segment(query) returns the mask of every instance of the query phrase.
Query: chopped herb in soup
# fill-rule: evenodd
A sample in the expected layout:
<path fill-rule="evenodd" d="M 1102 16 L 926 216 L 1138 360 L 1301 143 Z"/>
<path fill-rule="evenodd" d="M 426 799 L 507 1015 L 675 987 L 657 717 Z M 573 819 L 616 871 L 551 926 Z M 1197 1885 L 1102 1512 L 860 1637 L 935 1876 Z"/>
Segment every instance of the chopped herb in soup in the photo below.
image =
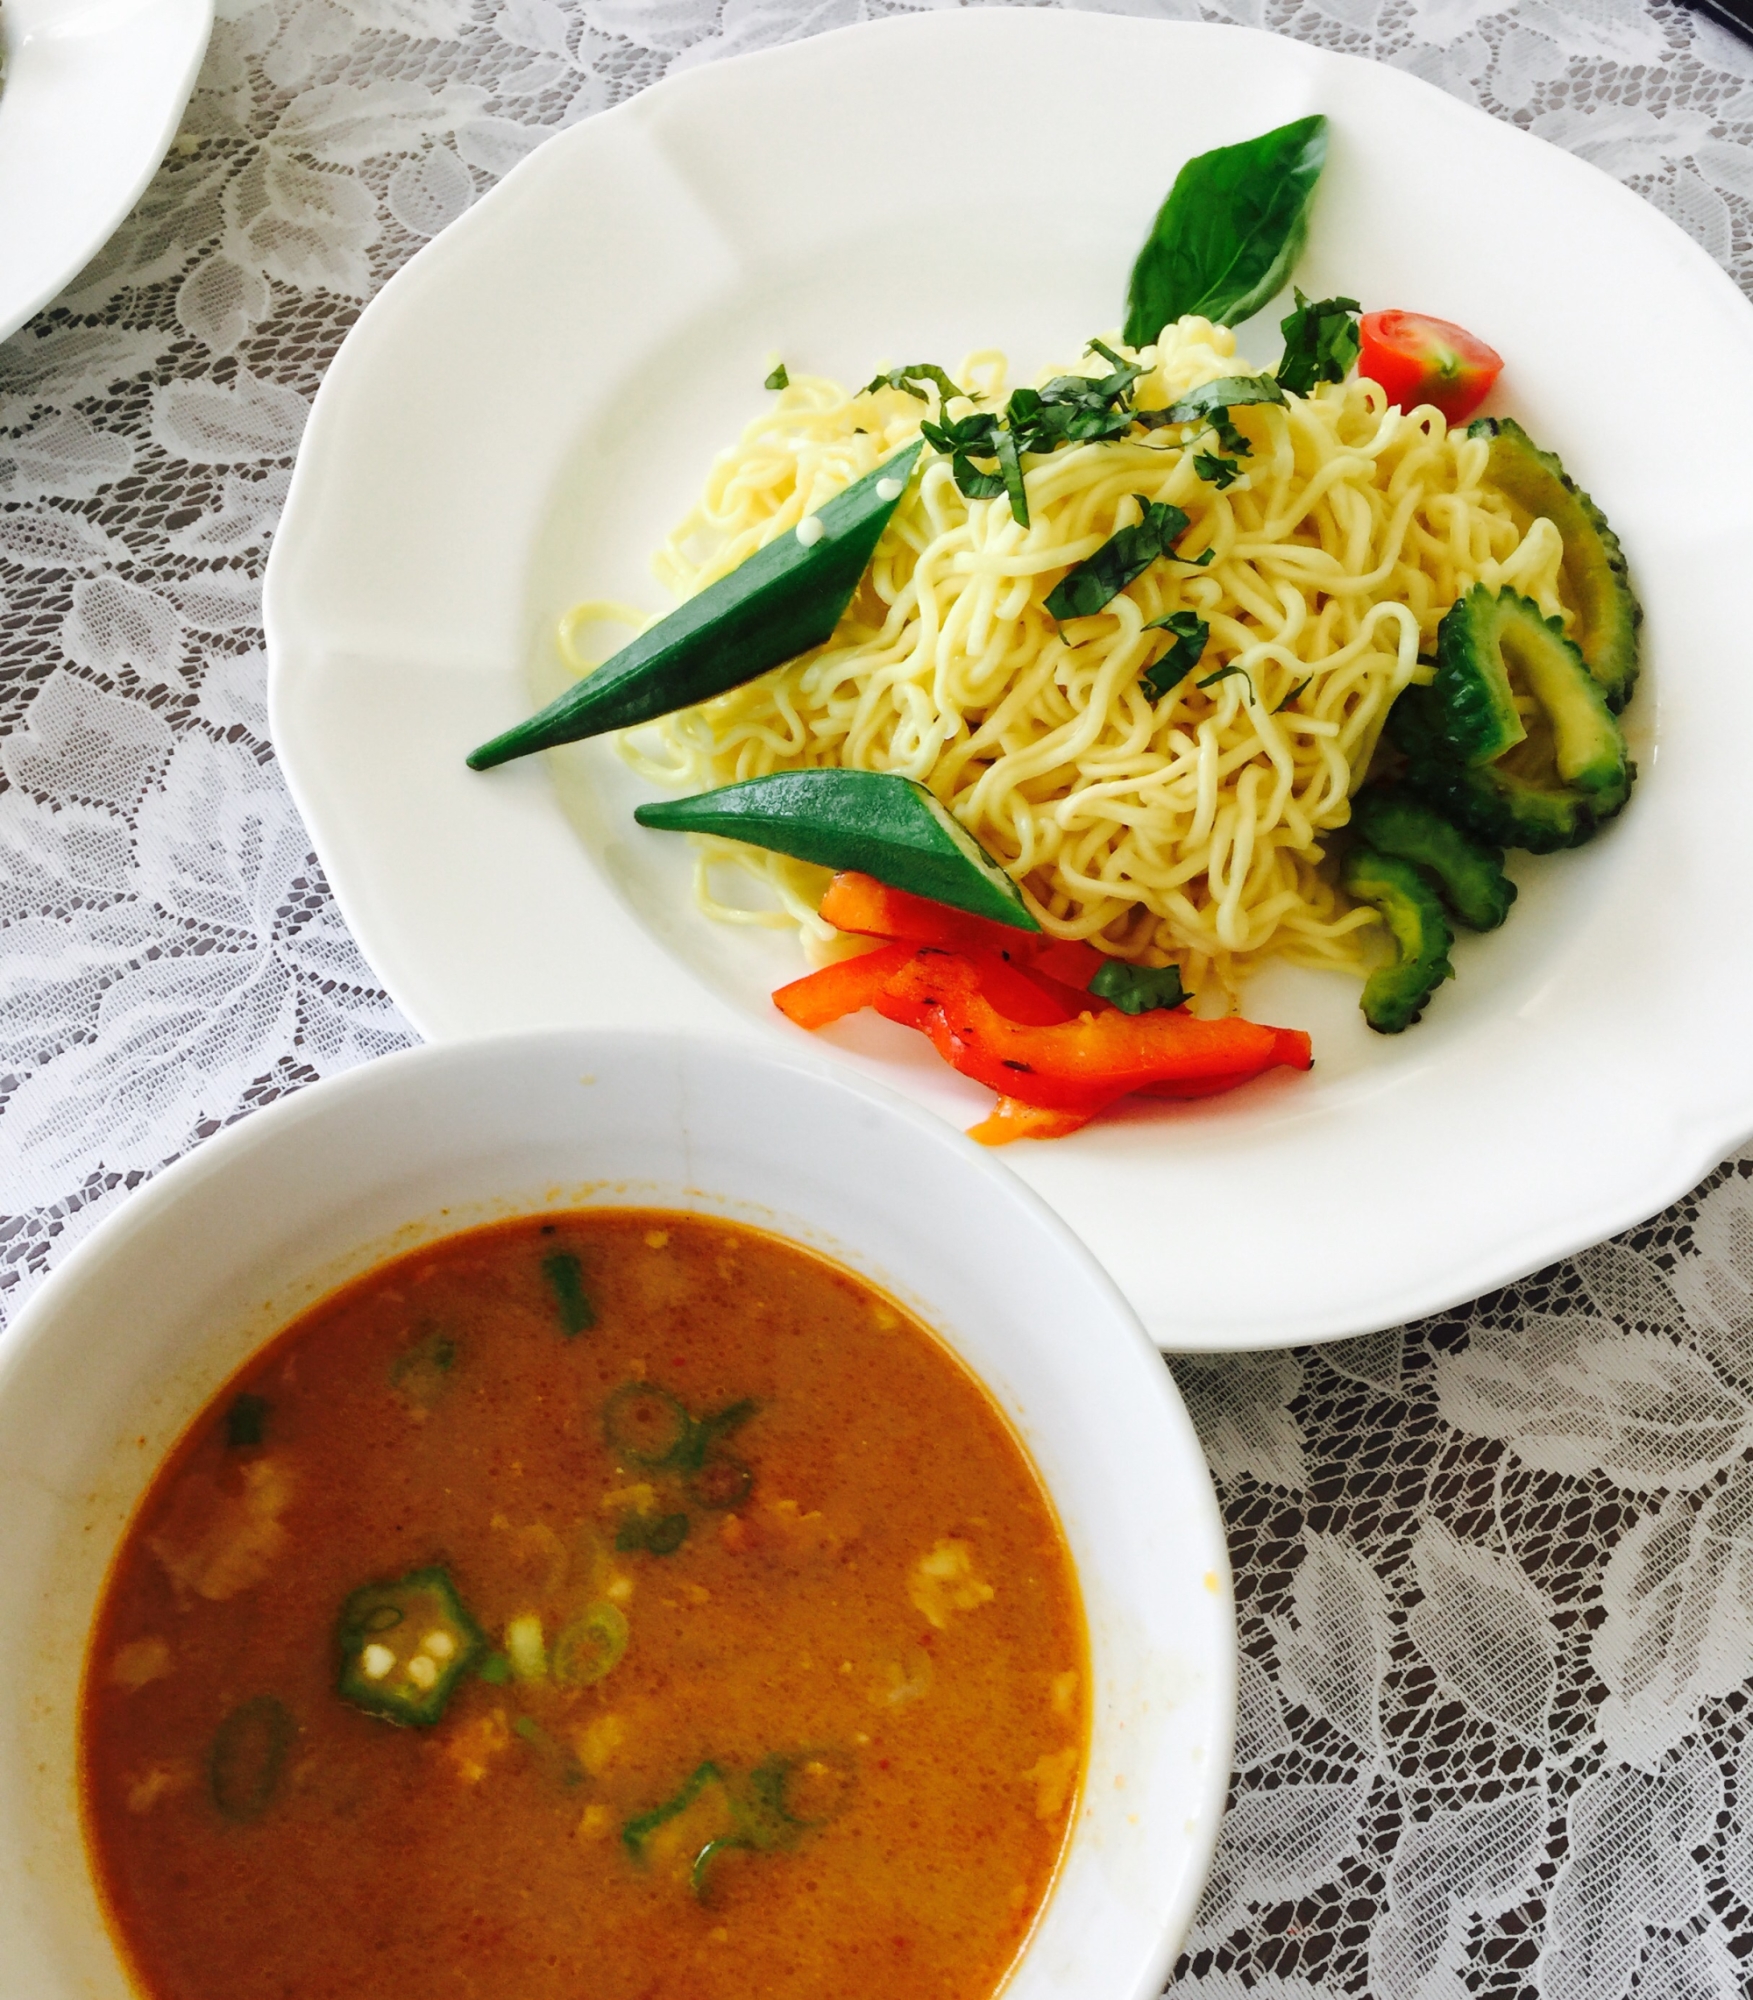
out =
<path fill-rule="evenodd" d="M 1052 1510 L 1018 1442 L 989 1396 L 927 1330 L 850 1274 L 761 1232 L 679 1213 L 616 1210 L 521 1221 L 458 1235 L 378 1268 L 295 1323 L 214 1400 L 155 1481 L 118 1555 L 92 1640 L 82 1705 L 87 1837 L 119 1940 L 149 2000 L 445 2000 L 516 1994 L 518 2000 L 987 1999 L 1004 1979 L 1045 1900 L 1076 1802 L 1087 1740 L 1087 1667 L 1077 1588 Z"/>

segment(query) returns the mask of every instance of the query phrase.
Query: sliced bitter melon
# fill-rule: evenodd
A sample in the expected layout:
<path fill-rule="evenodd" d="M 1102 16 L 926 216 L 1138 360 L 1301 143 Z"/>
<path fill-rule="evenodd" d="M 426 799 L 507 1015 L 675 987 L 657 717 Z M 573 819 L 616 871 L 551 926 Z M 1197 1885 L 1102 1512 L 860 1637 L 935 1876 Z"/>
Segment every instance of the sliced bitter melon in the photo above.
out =
<path fill-rule="evenodd" d="M 1353 800 L 1351 825 L 1358 838 L 1377 853 L 1409 861 L 1434 878 L 1445 904 L 1457 921 L 1476 931 L 1494 929 L 1504 921 L 1517 894 L 1517 886 L 1504 875 L 1502 849 L 1470 836 L 1430 804 L 1398 786 L 1370 784 Z"/>
<path fill-rule="evenodd" d="M 1563 594 L 1576 615 L 1574 638 L 1615 715 L 1631 697 L 1639 667 L 1638 630 L 1643 613 L 1630 584 L 1627 563 L 1617 536 L 1596 504 L 1565 472 L 1558 456 L 1537 446 L 1512 418 L 1477 418 L 1467 434 L 1490 441 L 1486 479 L 1508 500 L 1522 530 L 1536 517 L 1551 519 L 1563 542 Z"/>
<path fill-rule="evenodd" d="M 1394 962 L 1371 971 L 1359 1002 L 1369 1027 L 1381 1033 L 1399 1033 L 1417 1020 L 1437 986 L 1454 973 L 1447 955 L 1453 938 L 1436 894 L 1413 864 L 1358 844 L 1348 852 L 1341 870 L 1341 884 L 1349 894 L 1379 909 L 1396 947 Z"/>
<path fill-rule="evenodd" d="M 1515 751 L 1504 762 L 1470 765 L 1462 763 L 1445 737 L 1442 712 L 1432 688 L 1411 687 L 1399 697 L 1390 713 L 1389 736 L 1407 759 L 1406 781 L 1441 811 L 1481 839 L 1502 846 L 1542 853 L 1579 846 L 1589 840 L 1626 803 L 1636 767 L 1627 761 L 1620 786 L 1593 794 L 1515 769 Z"/>
<path fill-rule="evenodd" d="M 1591 795 L 1623 792 L 1628 758 L 1623 737 L 1578 647 L 1565 637 L 1558 621 L 1544 619 L 1533 601 L 1510 590 L 1493 592 L 1481 583 L 1468 590 L 1447 612 L 1438 633 L 1438 665 L 1434 684 L 1447 738 L 1460 762 L 1472 766 L 1495 762 L 1530 736 L 1517 699 L 1518 691 L 1532 697 L 1543 721 L 1558 782 Z"/>

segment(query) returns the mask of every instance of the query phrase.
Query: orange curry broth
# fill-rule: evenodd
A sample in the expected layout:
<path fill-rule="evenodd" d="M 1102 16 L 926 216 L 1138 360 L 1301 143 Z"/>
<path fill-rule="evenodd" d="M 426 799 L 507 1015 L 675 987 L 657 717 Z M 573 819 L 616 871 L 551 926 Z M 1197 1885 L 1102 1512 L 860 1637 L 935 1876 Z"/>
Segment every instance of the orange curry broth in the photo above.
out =
<path fill-rule="evenodd" d="M 848 1273 L 758 1231 L 675 1213 L 612 1211 L 528 1220 L 462 1234 L 383 1266 L 300 1318 L 216 1397 L 158 1477 L 121 1547 L 94 1632 L 82 1704 L 87 1836 L 126 1957 L 153 2000 L 265 2000 L 505 1994 L 610 2000 L 810 1995 L 988 1996 L 1004 1979 L 1046 1897 L 1074 1808 L 1088 1738 L 1086 1644 L 1075 1580 L 1050 1503 L 1003 1415 L 935 1337 Z M 511 1620 L 539 1615 L 546 1644 L 588 1604 L 615 1603 L 628 1621 L 626 1654 L 593 1686 L 465 1673 L 435 1726 L 396 1726 L 341 1699 L 337 1613 L 354 1589 L 440 1563 L 501 1659 Z M 676 1473 L 630 1466 L 605 1440 L 603 1406 L 618 1386 L 643 1377 L 702 1417 L 751 1397 L 758 1409 L 721 1444 L 755 1475 L 734 1506 L 700 1507 Z M 811 1759 L 816 1805 L 764 1847 L 719 1851 L 695 1893 L 688 1863 L 723 1818 L 716 1788 L 632 1854 L 621 1835 L 711 1759 L 741 1794 L 772 1758 Z M 216 1804 L 212 1745 L 225 1717 L 268 1696 L 283 1704 L 291 1735 L 267 1800 L 228 1820 Z M 570 1338 L 544 1260 L 575 1255 L 596 1324 Z M 615 1546 L 673 1511 L 688 1513 L 687 1537 L 671 1555 Z"/>

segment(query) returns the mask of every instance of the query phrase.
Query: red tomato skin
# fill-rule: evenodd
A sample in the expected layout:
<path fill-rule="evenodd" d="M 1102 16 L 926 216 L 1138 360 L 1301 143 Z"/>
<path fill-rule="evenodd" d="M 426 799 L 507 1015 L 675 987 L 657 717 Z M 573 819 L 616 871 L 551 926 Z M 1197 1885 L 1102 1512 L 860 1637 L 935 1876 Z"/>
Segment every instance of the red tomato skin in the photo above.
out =
<path fill-rule="evenodd" d="M 1391 404 L 1406 410 L 1427 404 L 1436 407 L 1452 426 L 1466 421 L 1480 406 L 1503 368 L 1502 358 L 1488 345 L 1454 323 L 1406 311 L 1390 310 L 1365 314 L 1360 321 L 1361 352 L 1358 372 L 1381 385 Z"/>

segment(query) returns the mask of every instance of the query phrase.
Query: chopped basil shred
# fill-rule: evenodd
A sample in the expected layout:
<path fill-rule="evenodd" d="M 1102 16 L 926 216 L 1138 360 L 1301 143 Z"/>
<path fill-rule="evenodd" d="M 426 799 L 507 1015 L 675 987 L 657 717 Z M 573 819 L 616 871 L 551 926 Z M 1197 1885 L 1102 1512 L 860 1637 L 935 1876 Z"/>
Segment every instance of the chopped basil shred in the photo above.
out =
<path fill-rule="evenodd" d="M 1209 625 L 1190 610 L 1170 612 L 1146 626 L 1146 630 L 1165 629 L 1173 636 L 1173 644 L 1141 677 L 1141 684 L 1152 701 L 1161 699 L 1198 666 L 1209 638 Z"/>
<path fill-rule="evenodd" d="M 1252 680 L 1245 669 L 1233 663 L 1220 668 L 1194 684 L 1201 689 L 1210 687 L 1230 677 L 1240 675 L 1247 684 L 1248 692 L 1247 699 L 1252 706 L 1255 699 Z"/>
<path fill-rule="evenodd" d="M 763 387 L 770 391 L 782 391 L 789 387 L 789 376 L 785 365 L 781 360 L 771 371 L 764 380 Z"/>
<path fill-rule="evenodd" d="M 1179 969 L 1172 965 L 1159 968 L 1145 967 L 1110 958 L 1097 972 L 1089 983 L 1088 991 L 1107 1000 L 1129 1016 L 1161 1009 L 1172 1010 L 1184 1005 L 1188 997 L 1183 987 Z"/>
<path fill-rule="evenodd" d="M 921 401 L 929 400 L 926 390 L 919 384 L 928 382 L 937 388 L 941 404 L 966 395 L 940 366 L 928 363 L 904 365 L 879 374 L 866 384 L 862 393 L 871 393 L 885 387 L 901 391 Z"/>
<path fill-rule="evenodd" d="M 1240 466 L 1236 459 L 1201 452 L 1194 455 L 1194 468 L 1200 479 L 1213 484 L 1221 491 L 1226 489 L 1240 477 Z"/>
<path fill-rule="evenodd" d="M 951 459 L 952 475 L 962 496 L 973 499 L 1009 498 L 1013 517 L 1022 527 L 1031 524 L 1020 457 L 1025 453 L 1048 455 L 1064 446 L 1121 440 L 1139 427 L 1158 428 L 1169 420 L 1164 411 L 1140 411 L 1132 405 L 1132 390 L 1145 370 L 1097 339 L 1088 348 L 1111 366 L 1104 376 L 1066 375 L 1053 378 L 1043 388 L 1021 387 L 1011 393 L 1002 412 L 976 411 L 964 417 L 922 423 L 922 434 L 935 450 Z M 992 471 L 975 461 L 993 461 Z"/>
<path fill-rule="evenodd" d="M 1275 373 L 1285 388 L 1306 395 L 1320 382 L 1342 382 L 1358 358 L 1361 346 L 1358 317 L 1362 307 L 1356 299 L 1340 296 L 1312 303 L 1297 287 L 1295 309 L 1280 323 L 1286 347 Z"/>
<path fill-rule="evenodd" d="M 1273 375 L 1221 377 L 1196 387 L 1175 402 L 1166 413 L 1168 421 L 1176 423 L 1194 422 L 1220 415 L 1235 407 L 1262 404 L 1284 405 L 1285 401 L 1284 387 Z"/>
<path fill-rule="evenodd" d="M 1189 526 L 1189 517 L 1177 506 L 1135 495 L 1143 512 L 1140 522 L 1119 530 L 1092 555 L 1072 568 L 1045 600 L 1045 608 L 1058 622 L 1096 614 L 1160 558 L 1174 555 L 1173 541 Z"/>
<path fill-rule="evenodd" d="M 1311 683 L 1312 675 L 1299 683 L 1288 691 L 1275 706 L 1274 713 L 1283 712 Z"/>

